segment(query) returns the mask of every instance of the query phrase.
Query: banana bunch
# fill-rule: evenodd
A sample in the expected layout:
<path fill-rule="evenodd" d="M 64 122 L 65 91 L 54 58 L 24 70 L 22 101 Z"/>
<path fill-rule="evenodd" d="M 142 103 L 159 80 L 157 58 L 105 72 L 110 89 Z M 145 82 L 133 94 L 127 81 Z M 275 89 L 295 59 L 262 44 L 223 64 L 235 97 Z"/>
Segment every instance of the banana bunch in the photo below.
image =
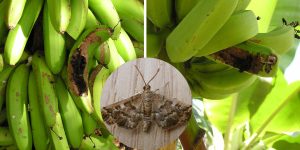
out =
<path fill-rule="evenodd" d="M 288 23 L 278 27 L 273 30 L 266 33 L 259 33 L 258 25 L 259 17 L 254 14 L 251 10 L 246 9 L 251 0 L 216 0 L 212 1 L 202 0 L 192 0 L 158 1 L 155 0 L 151 1 L 147 1 L 147 53 L 149 57 L 157 57 L 173 64 L 186 78 L 192 90 L 193 97 L 197 97 L 213 99 L 220 99 L 228 96 L 250 86 L 258 77 L 273 77 L 277 73 L 280 55 L 284 54 L 293 47 L 294 43 L 295 26 Z"/>
<path fill-rule="evenodd" d="M 121 65 L 142 56 L 136 52 L 143 53 L 143 50 L 136 49 L 143 47 L 144 23 L 144 5 L 138 0 L 129 0 L 128 3 L 120 0 L 24 0 L 20 1 L 14 0 L 2 0 L 0 4 L 0 147 L 4 149 L 22 149 L 26 150 L 36 149 L 40 150 L 57 149 L 61 150 L 78 149 L 86 150 L 91 149 L 118 149 L 115 139 L 107 130 L 102 119 L 100 109 L 100 100 L 103 87 L 109 75 Z"/>

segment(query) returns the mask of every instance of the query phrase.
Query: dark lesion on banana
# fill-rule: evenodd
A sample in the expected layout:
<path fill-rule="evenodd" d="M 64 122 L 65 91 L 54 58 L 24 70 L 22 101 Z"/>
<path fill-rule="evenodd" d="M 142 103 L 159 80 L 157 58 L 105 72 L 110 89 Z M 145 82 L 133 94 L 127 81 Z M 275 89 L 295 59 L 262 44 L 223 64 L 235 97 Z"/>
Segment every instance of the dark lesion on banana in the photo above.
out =
<path fill-rule="evenodd" d="M 72 56 L 71 61 L 72 75 L 71 73 L 72 77 L 74 83 L 73 84 L 77 86 L 74 86 L 74 91 L 75 91 L 77 95 L 81 95 L 87 91 L 87 85 L 84 78 L 84 71 L 86 68 L 87 62 L 86 57 L 85 57 L 79 53 L 80 50 L 77 50 Z"/>
<path fill-rule="evenodd" d="M 240 71 L 241 72 L 246 71 L 252 73 L 257 74 L 262 71 L 268 73 L 272 72 L 272 67 L 277 63 L 277 59 L 276 55 L 270 54 L 271 55 L 266 55 L 258 53 L 250 53 L 239 48 L 235 47 L 232 47 L 228 48 L 212 54 L 210 56 L 226 64 L 234 67 L 239 69 Z"/>
<path fill-rule="evenodd" d="M 69 85 L 70 89 L 75 95 L 80 96 L 81 96 L 88 93 L 88 48 L 90 44 L 97 42 L 101 42 L 101 38 L 95 33 L 99 30 L 104 30 L 102 29 L 96 29 L 96 30 L 92 32 L 88 35 L 85 38 L 81 43 L 80 46 L 73 51 L 69 61 L 68 68 L 68 77 L 70 82 Z"/>

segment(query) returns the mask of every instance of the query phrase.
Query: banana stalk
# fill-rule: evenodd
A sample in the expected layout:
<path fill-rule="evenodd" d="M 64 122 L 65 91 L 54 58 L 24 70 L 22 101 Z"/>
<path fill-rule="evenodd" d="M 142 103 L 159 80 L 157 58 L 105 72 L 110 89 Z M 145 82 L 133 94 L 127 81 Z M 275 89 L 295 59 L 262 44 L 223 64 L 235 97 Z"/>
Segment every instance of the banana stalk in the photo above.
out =
<path fill-rule="evenodd" d="M 27 91 L 29 75 L 29 67 L 25 64 L 21 64 L 21 65 L 16 68 L 16 69 L 12 74 L 9 79 L 6 90 L 6 100 L 7 116 L 10 133 L 11 133 L 18 148 L 24 150 L 31 150 L 32 148 L 32 136 L 29 118 L 27 111 L 28 100 L 27 95 Z M 15 85 L 16 83 L 20 84 L 16 87 Z"/>

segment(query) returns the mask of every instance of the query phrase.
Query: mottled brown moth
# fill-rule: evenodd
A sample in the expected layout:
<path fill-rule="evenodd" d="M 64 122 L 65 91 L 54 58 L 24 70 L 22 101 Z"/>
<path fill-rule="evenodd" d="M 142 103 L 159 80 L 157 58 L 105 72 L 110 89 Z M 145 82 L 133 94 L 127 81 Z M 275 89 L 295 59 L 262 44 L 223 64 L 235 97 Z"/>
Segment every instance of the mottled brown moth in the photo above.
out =
<path fill-rule="evenodd" d="M 101 110 L 102 116 L 105 122 L 110 125 L 116 124 L 120 127 L 128 129 L 135 129 L 141 124 L 142 129 L 144 132 L 148 132 L 154 122 L 161 128 L 166 130 L 170 130 L 183 125 L 188 121 L 191 115 L 192 110 L 192 106 L 184 103 L 176 99 L 169 99 L 162 95 L 155 93 L 157 91 L 151 91 L 151 87 L 149 83 L 152 81 L 159 72 L 159 68 L 157 71 L 147 83 L 142 74 L 136 65 L 135 67 L 142 78 L 144 83 L 143 89 L 142 93 L 140 93 L 128 98 L 104 107 Z"/>

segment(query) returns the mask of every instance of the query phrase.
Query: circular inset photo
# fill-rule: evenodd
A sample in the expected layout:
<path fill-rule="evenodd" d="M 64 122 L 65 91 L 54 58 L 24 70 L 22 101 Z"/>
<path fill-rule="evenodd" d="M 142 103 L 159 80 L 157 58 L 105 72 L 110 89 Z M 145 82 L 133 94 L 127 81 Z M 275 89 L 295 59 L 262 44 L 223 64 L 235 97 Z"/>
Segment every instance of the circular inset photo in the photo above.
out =
<path fill-rule="evenodd" d="M 121 142 L 132 148 L 147 150 L 151 150 L 160 148 L 164 146 L 178 138 L 185 128 L 192 113 L 192 98 L 190 89 L 186 80 L 176 68 L 161 60 L 152 58 L 141 58 L 127 63 L 118 68 L 115 72 L 110 75 L 106 82 L 102 92 L 101 103 L 101 109 L 102 117 L 108 130 Z"/>

